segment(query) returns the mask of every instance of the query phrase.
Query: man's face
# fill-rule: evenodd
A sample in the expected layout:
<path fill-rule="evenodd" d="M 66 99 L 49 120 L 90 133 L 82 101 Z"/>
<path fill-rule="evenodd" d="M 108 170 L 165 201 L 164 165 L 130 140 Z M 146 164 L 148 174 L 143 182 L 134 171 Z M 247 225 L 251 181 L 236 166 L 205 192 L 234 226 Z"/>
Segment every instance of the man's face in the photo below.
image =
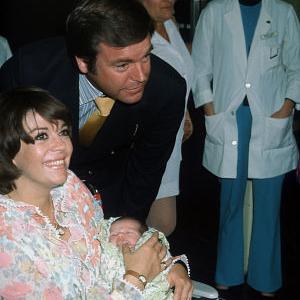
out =
<path fill-rule="evenodd" d="M 100 43 L 95 65 L 95 72 L 92 73 L 88 70 L 87 65 L 81 58 L 76 57 L 76 58 L 80 71 L 84 73 L 93 85 L 104 93 L 112 98 L 128 104 L 132 104 L 138 102 L 142 97 L 146 83 L 149 77 L 150 71 L 150 61 L 151 41 L 150 34 L 141 42 L 124 47 L 113 47 L 104 43 Z"/>

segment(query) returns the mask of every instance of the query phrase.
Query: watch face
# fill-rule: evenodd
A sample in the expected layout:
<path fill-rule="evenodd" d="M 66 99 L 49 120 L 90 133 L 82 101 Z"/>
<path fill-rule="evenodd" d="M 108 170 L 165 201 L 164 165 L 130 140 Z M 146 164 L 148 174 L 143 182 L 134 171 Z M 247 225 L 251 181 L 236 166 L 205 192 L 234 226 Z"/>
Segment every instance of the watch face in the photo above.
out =
<path fill-rule="evenodd" d="M 145 284 L 147 283 L 147 281 L 145 277 L 146 276 L 140 275 L 139 276 L 139 280 Z"/>

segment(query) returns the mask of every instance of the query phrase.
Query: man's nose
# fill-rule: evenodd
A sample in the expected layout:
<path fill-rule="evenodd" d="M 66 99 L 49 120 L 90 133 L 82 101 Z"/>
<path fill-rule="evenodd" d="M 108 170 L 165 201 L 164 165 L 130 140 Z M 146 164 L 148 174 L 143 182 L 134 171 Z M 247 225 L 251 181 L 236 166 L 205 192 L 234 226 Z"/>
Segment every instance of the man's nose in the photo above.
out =
<path fill-rule="evenodd" d="M 132 73 L 132 78 L 137 81 L 142 82 L 146 81 L 147 77 L 147 69 L 145 65 L 146 64 L 141 63 L 137 63 L 133 66 Z"/>

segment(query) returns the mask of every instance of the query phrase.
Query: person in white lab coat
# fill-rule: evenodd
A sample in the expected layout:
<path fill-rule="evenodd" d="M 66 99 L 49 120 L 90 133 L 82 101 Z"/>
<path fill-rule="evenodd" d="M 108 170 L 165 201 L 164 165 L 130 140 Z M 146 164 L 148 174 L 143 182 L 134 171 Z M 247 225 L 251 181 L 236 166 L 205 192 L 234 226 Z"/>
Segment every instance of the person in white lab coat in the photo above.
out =
<path fill-rule="evenodd" d="M 0 66 L 1 68 L 2 64 L 12 56 L 12 53 L 9 45 L 7 39 L 2 36 L 0 36 Z"/>
<path fill-rule="evenodd" d="M 285 173 L 297 167 L 298 151 L 292 129 L 294 108 L 300 108 L 300 33 L 299 22 L 292 6 L 280 0 L 215 0 L 210 2 L 200 15 L 194 36 L 192 53 L 195 69 L 193 89 L 196 106 L 203 106 L 207 132 L 204 151 L 203 164 L 206 168 L 221 179 L 220 219 L 217 263 L 215 279 L 217 284 L 224 289 L 228 287 L 239 285 L 244 283 L 243 258 L 243 202 L 247 178 L 252 179 L 254 205 L 252 235 L 248 265 L 247 282 L 250 286 L 266 296 L 270 296 L 281 287 L 280 214 L 281 186 Z"/>

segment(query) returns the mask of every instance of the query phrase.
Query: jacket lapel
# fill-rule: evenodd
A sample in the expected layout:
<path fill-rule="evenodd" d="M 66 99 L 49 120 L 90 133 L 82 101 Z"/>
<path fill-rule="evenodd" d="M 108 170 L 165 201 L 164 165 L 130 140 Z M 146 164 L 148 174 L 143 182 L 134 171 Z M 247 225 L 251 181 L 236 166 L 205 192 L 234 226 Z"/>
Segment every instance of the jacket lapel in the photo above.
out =
<path fill-rule="evenodd" d="M 268 1 L 264 0 L 262 0 L 262 5 L 260 15 L 257 24 L 256 28 L 252 42 L 250 51 L 249 56 L 249 64 L 251 64 L 252 60 L 257 60 L 257 57 L 255 57 L 255 53 L 257 53 L 257 51 L 262 51 L 257 47 L 259 47 L 261 40 L 266 36 L 267 36 L 271 29 L 272 21 L 272 19 L 269 13 L 269 5 Z"/>
<path fill-rule="evenodd" d="M 247 56 L 245 40 L 244 31 L 241 14 L 238 0 L 232 0 L 228 2 L 225 11 L 224 18 L 227 25 L 231 33 L 232 39 L 229 43 L 232 42 L 232 48 L 235 53 L 235 56 L 237 59 L 235 63 L 244 71 L 247 67 Z"/>

